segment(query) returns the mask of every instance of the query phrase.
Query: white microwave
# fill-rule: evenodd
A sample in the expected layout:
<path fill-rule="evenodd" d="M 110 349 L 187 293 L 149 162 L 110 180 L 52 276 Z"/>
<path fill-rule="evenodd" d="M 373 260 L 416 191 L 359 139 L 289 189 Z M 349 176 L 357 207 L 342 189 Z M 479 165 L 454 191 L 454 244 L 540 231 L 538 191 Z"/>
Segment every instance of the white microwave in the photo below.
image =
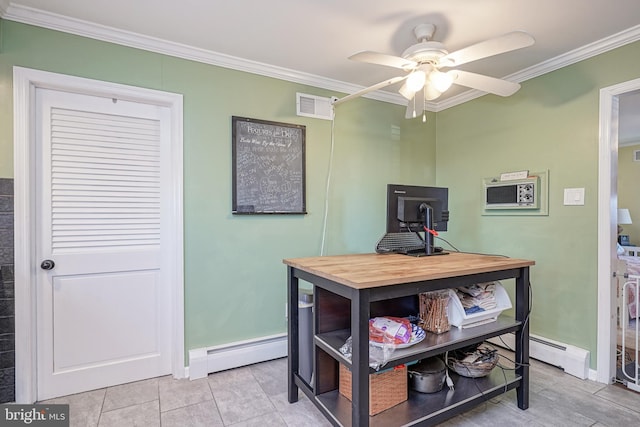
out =
<path fill-rule="evenodd" d="M 518 180 L 505 181 L 491 180 L 485 180 L 484 187 L 484 205 L 485 209 L 539 209 L 539 179 L 537 176 Z"/>

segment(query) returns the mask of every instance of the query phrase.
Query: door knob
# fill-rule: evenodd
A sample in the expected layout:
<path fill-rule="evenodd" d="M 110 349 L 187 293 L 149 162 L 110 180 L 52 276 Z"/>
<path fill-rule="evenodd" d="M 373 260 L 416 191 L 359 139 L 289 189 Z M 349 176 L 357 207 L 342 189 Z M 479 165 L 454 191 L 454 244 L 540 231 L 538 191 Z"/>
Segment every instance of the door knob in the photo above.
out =
<path fill-rule="evenodd" d="M 41 268 L 45 270 L 50 270 L 54 268 L 55 266 L 55 264 L 53 260 L 43 260 L 41 264 Z"/>

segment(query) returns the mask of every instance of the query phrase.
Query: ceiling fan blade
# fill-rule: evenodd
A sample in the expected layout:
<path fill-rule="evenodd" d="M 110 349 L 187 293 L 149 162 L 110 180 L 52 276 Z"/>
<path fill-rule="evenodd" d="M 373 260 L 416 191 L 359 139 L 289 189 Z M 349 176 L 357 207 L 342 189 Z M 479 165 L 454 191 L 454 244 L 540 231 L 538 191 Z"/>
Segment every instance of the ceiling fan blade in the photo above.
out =
<path fill-rule="evenodd" d="M 407 78 L 407 76 L 399 76 L 381 82 L 369 87 L 363 89 L 359 91 L 352 94 L 348 95 L 333 102 L 334 106 L 364 95 L 368 93 L 385 87 L 394 84 L 403 80 Z"/>
<path fill-rule="evenodd" d="M 440 66 L 447 67 L 451 67 L 456 66 L 474 61 L 499 54 L 519 49 L 533 45 L 536 40 L 526 32 L 516 31 L 501 36 L 486 40 L 451 53 L 440 59 Z"/>
<path fill-rule="evenodd" d="M 348 57 L 349 59 L 357 61 L 381 65 L 408 70 L 415 68 L 418 64 L 414 61 L 391 55 L 370 51 L 362 51 Z"/>
<path fill-rule="evenodd" d="M 459 70 L 453 70 L 446 73 L 449 74 L 454 78 L 453 83 L 459 85 L 506 97 L 511 95 L 518 91 L 521 84 L 488 76 Z"/>
<path fill-rule="evenodd" d="M 407 110 L 406 108 L 405 118 L 410 119 L 417 117 L 423 113 L 424 109 L 424 90 L 420 90 L 415 92 L 414 96 L 408 101 Z"/>

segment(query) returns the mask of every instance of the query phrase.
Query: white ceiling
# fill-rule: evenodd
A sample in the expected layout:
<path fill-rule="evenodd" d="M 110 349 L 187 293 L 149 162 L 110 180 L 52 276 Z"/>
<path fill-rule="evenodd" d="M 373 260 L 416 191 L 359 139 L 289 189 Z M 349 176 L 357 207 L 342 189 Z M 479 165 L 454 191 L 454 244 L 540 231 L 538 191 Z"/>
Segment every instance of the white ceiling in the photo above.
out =
<path fill-rule="evenodd" d="M 227 57 L 230 63 L 240 60 L 244 67 L 269 67 L 277 69 L 280 75 L 303 76 L 323 80 L 321 87 L 345 87 L 351 92 L 398 75 L 397 69 L 351 61 L 346 58 L 359 51 L 369 50 L 398 55 L 415 42 L 412 29 L 419 23 L 434 23 L 437 28 L 433 38 L 443 43 L 452 52 L 483 40 L 516 30 L 526 31 L 536 39 L 534 46 L 462 65 L 461 69 L 519 82 L 543 73 L 640 38 L 640 0 L 406 0 L 394 2 L 390 0 L 146 0 L 0 0 L 0 12 L 5 18 L 65 30 L 65 25 L 75 29 L 93 26 L 101 35 L 117 29 L 120 40 L 128 35 L 145 37 L 149 45 L 167 42 Z M 455 86 L 437 100 L 432 109 L 437 110 L 454 98 L 464 97 L 469 91 Z M 401 102 L 396 85 L 377 95 L 394 97 L 391 102 Z"/>

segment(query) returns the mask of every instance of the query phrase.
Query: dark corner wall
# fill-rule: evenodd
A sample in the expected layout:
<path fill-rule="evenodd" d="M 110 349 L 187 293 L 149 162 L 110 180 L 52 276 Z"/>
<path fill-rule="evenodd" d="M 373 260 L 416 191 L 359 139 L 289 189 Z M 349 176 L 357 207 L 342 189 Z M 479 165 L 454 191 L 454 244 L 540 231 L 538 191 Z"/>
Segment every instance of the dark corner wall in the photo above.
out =
<path fill-rule="evenodd" d="M 0 403 L 11 402 L 15 401 L 15 349 L 14 272 L 14 202 L 13 179 L 0 178 Z"/>

